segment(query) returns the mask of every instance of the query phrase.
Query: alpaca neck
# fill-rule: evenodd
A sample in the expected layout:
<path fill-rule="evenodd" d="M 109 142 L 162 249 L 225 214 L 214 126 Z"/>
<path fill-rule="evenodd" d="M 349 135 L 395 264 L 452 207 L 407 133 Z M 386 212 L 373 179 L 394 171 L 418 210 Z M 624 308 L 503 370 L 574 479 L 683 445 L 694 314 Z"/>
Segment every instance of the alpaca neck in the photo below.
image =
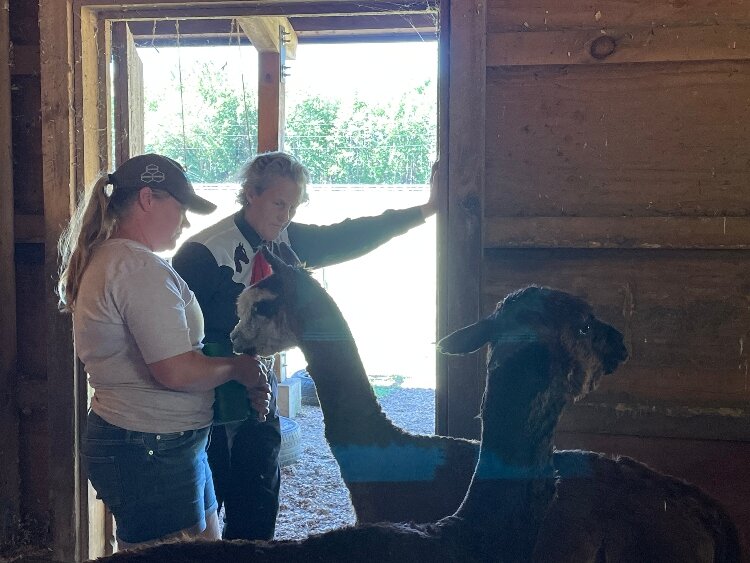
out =
<path fill-rule="evenodd" d="M 545 350 L 540 346 L 534 345 L 507 354 L 504 358 L 496 360 L 488 377 L 482 412 L 482 439 L 478 463 L 467 494 L 455 516 L 471 520 L 490 536 L 498 534 L 497 541 L 506 546 L 513 545 L 519 551 L 508 560 L 523 559 L 527 550 L 531 550 L 538 526 L 554 494 L 554 471 L 552 463 L 552 443 L 555 426 L 565 404 L 564 396 L 558 397 L 548 389 L 549 382 L 555 380 L 554 368 Z"/>
<path fill-rule="evenodd" d="M 351 336 L 338 340 L 320 340 L 305 338 L 298 343 L 308 363 L 308 370 L 315 383 L 317 392 L 324 418 L 326 437 L 331 445 L 372 442 L 373 436 L 383 437 L 381 433 L 391 431 L 397 434 L 398 430 L 384 414 L 369 381 L 353 338 Z"/>

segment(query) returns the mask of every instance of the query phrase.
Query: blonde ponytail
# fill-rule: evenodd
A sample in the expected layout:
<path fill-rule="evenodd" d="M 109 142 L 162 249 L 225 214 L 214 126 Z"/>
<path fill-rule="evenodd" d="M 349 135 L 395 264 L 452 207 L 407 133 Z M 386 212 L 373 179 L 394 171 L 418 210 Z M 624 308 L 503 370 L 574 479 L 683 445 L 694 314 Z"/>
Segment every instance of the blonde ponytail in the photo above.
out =
<path fill-rule="evenodd" d="M 73 312 L 82 276 L 91 258 L 93 252 L 97 247 L 110 238 L 117 221 L 137 195 L 137 191 L 114 190 L 110 197 L 106 191 L 110 182 L 108 174 L 104 174 L 96 181 L 87 198 L 81 198 L 71 219 L 61 236 L 58 246 L 61 259 L 60 275 L 58 284 L 59 310 L 66 312 Z"/>

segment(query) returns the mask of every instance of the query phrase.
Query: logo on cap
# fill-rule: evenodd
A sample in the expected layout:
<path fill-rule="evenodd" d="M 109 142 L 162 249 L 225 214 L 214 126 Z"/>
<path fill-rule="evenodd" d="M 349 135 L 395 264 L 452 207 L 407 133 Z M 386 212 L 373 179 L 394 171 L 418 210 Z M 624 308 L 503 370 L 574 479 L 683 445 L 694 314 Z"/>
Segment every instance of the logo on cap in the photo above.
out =
<path fill-rule="evenodd" d="M 165 180 L 165 176 L 163 172 L 160 171 L 157 165 L 153 164 L 146 165 L 145 171 L 141 174 L 140 178 L 143 182 L 148 183 L 159 183 Z"/>

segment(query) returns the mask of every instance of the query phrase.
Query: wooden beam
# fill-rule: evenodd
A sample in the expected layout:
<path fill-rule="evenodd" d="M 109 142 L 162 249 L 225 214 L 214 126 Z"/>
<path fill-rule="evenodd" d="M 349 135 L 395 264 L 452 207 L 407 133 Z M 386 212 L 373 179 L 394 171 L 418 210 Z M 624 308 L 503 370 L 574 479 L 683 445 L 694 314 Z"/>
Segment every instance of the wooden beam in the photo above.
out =
<path fill-rule="evenodd" d="M 437 20 L 437 13 L 422 13 L 418 14 L 351 15 L 343 16 L 292 17 L 291 22 L 298 36 L 306 36 L 349 33 L 354 34 L 361 32 L 388 32 L 420 34 L 425 33 L 435 35 Z"/>
<path fill-rule="evenodd" d="M 750 218 L 746 217 L 491 217 L 484 220 L 484 248 L 610 248 L 671 249 L 750 249 Z"/>
<path fill-rule="evenodd" d="M 45 224 L 45 264 L 47 325 L 46 346 L 46 367 L 48 398 L 50 518 L 54 557 L 66 561 L 76 561 L 81 559 L 80 519 L 79 442 L 77 376 L 75 368 L 71 316 L 59 314 L 55 289 L 58 265 L 57 246 L 62 230 L 70 218 L 72 194 L 74 189 L 73 58 L 73 27 L 72 0 L 41 0 L 39 5 L 41 80 L 42 160 Z"/>
<path fill-rule="evenodd" d="M 651 62 L 660 62 L 724 60 L 745 60 L 750 58 L 750 36 L 745 25 L 715 25 L 691 27 L 643 27 L 577 30 L 524 32 L 500 32 L 487 34 L 487 66 L 550 65 Z"/>
<path fill-rule="evenodd" d="M 11 87 L 9 52 L 10 43 L 9 12 L 8 3 L 0 7 L 0 292 L 3 296 L 2 314 L 0 318 L 0 332 L 3 336 L 3 343 L 0 347 L 0 442 L 0 545 L 7 545 L 15 542 L 21 518 L 19 452 L 19 422 L 16 393 L 17 375 L 16 371 L 17 351 L 15 256 L 12 137 Z"/>
<path fill-rule="evenodd" d="M 447 160 L 447 201 L 442 208 L 444 213 L 438 216 L 438 338 L 459 328 L 475 322 L 482 312 L 482 229 L 485 156 L 485 85 L 486 81 L 485 32 L 486 3 L 479 0 L 451 0 L 449 4 L 441 3 L 441 17 L 440 42 L 448 41 L 448 48 L 441 49 L 440 78 L 448 81 L 447 99 L 441 99 L 441 114 L 446 114 L 447 146 L 441 146 L 441 160 Z M 438 357 L 436 406 L 437 418 L 436 431 L 441 434 L 477 438 L 479 429 L 477 416 L 484 385 L 484 364 L 479 353 L 464 357 Z"/>
<path fill-rule="evenodd" d="M 10 50 L 10 73 L 13 75 L 39 75 L 39 47 L 36 45 L 11 45 Z"/>
<path fill-rule="evenodd" d="M 118 165 L 132 156 L 143 154 L 144 150 L 144 130 L 143 126 L 144 110 L 143 65 L 137 53 L 133 38 L 126 22 L 113 22 L 111 33 L 111 45 L 114 70 L 113 84 L 115 161 Z"/>
<path fill-rule="evenodd" d="M 296 59 L 297 35 L 286 17 L 259 16 L 254 17 L 248 17 L 238 18 L 238 22 L 243 31 L 259 53 L 267 52 L 280 53 L 282 44 L 280 39 L 281 29 L 284 29 L 284 44 L 286 48 L 286 57 L 290 59 Z"/>
<path fill-rule="evenodd" d="M 45 224 L 44 215 L 38 214 L 15 214 L 13 221 L 16 243 L 44 243 L 45 231 Z M 7 224 L 3 221 L 3 225 Z"/>
<path fill-rule="evenodd" d="M 290 18 L 298 16 L 367 14 L 371 15 L 394 14 L 416 14 L 437 11 L 437 3 L 429 1 L 418 3 L 402 0 L 383 2 L 364 3 L 351 1 L 324 1 L 320 2 L 298 1 L 294 2 L 276 1 L 271 3 L 240 1 L 227 2 L 208 0 L 197 2 L 187 2 L 183 0 L 170 0 L 159 2 L 144 0 L 128 0 L 126 7 L 120 0 L 75 0 L 77 6 L 97 12 L 100 17 L 111 20 L 148 20 L 170 18 L 227 18 L 263 15 L 277 15 Z"/>
<path fill-rule="evenodd" d="M 75 52 L 75 150 L 76 154 L 75 183 L 75 194 L 82 194 L 93 184 L 103 170 L 110 169 L 110 133 L 112 125 L 109 119 L 107 89 L 109 82 L 110 41 L 108 27 L 95 11 L 76 6 L 74 22 Z M 104 505 L 93 496 L 82 467 L 80 466 L 78 476 L 79 483 L 80 549 L 82 559 L 93 558 L 111 553 L 111 548 L 103 531 L 106 527 Z M 77 361 L 73 370 L 76 375 L 76 388 L 78 404 L 78 422 L 81 426 L 85 421 L 87 401 L 87 385 L 83 368 Z"/>
<path fill-rule="evenodd" d="M 284 86 L 280 74 L 280 58 L 278 53 L 267 51 L 258 53 L 258 152 L 281 150 L 283 145 L 284 115 Z"/>
<path fill-rule="evenodd" d="M 679 2 L 667 0 L 609 0 L 595 4 L 588 0 L 570 0 L 566 2 L 551 2 L 544 0 L 531 0 L 523 2 L 516 0 L 494 0 L 488 4 L 487 31 L 491 33 L 499 31 L 555 31 L 565 29 L 595 28 L 600 29 L 627 27 L 709 26 L 728 24 L 748 24 L 748 4 L 742 0 Z"/>

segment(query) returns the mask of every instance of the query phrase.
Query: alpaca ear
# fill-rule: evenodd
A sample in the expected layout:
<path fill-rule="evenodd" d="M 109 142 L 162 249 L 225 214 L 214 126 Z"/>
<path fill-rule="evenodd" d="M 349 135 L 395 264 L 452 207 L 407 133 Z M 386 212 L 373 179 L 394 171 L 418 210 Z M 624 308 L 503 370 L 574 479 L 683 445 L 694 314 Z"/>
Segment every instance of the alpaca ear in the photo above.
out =
<path fill-rule="evenodd" d="M 273 272 L 281 274 L 285 269 L 290 267 L 273 253 L 265 246 L 261 246 L 260 250 L 261 250 L 263 256 L 272 268 Z"/>
<path fill-rule="evenodd" d="M 441 353 L 453 355 L 460 354 L 466 354 L 474 352 L 491 340 L 493 332 L 493 322 L 489 319 L 485 318 L 473 324 L 458 330 L 445 337 L 438 342 L 438 348 Z"/>

